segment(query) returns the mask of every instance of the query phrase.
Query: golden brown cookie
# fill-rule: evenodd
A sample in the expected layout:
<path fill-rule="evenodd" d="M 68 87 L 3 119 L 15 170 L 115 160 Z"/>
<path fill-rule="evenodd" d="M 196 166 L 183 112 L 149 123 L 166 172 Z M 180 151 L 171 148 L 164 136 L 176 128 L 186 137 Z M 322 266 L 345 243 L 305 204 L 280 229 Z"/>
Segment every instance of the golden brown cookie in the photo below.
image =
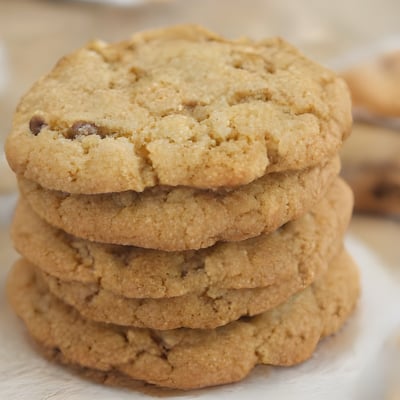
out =
<path fill-rule="evenodd" d="M 355 198 L 355 211 L 375 213 L 386 215 L 400 216 L 400 135 L 398 131 L 380 126 L 355 123 L 352 134 L 341 154 L 343 165 L 342 175 L 352 188 Z"/>
<path fill-rule="evenodd" d="M 355 211 L 362 212 L 387 215 L 400 217 L 400 158 L 398 163 L 387 162 L 383 164 L 375 165 L 366 164 L 358 168 L 346 170 L 343 175 L 346 180 L 352 187 L 356 201 L 355 204 Z"/>
<path fill-rule="evenodd" d="M 400 117 L 400 100 L 399 96 L 400 88 L 400 50 L 384 54 L 368 62 L 362 63 L 344 72 L 343 75 L 349 86 L 353 100 L 353 103 L 356 108 L 361 108 L 377 116 L 396 117 Z"/>
<path fill-rule="evenodd" d="M 25 261 L 19 261 L 11 272 L 8 283 L 8 295 L 14 309 L 23 320 L 32 336 L 45 347 L 61 354 L 65 362 L 103 371 L 119 371 L 135 379 L 143 380 L 160 386 L 184 389 L 197 388 L 237 381 L 244 378 L 256 364 L 291 365 L 304 361 L 311 356 L 320 338 L 333 333 L 339 329 L 353 310 L 359 293 L 359 279 L 357 269 L 348 254 L 343 251 L 332 263 L 326 275 L 313 286 L 294 296 L 280 307 L 255 317 L 242 319 L 214 330 L 199 330 L 183 329 L 163 331 L 125 327 L 109 324 L 101 324 L 84 319 L 73 309 L 51 295 L 43 282 L 37 278 L 33 269 Z"/>
<path fill-rule="evenodd" d="M 58 230 L 39 218 L 31 209 L 25 200 L 21 198 L 16 210 L 12 228 L 12 236 L 15 247 L 24 257 L 45 272 L 64 281 L 74 281 L 91 285 L 96 284 L 100 288 L 128 298 L 158 298 L 181 296 L 191 293 L 202 293 L 209 290 L 240 289 L 268 286 L 291 279 L 300 274 L 305 282 L 329 260 L 335 250 L 335 244 L 340 242 L 351 216 L 352 194 L 346 183 L 338 179 L 332 185 L 327 194 L 314 209 L 299 219 L 286 224 L 274 233 L 239 242 L 219 243 L 210 248 L 198 251 L 168 252 L 142 249 L 136 247 L 100 244 L 77 238 Z"/>
<path fill-rule="evenodd" d="M 225 325 L 242 317 L 250 317 L 264 312 L 278 306 L 294 294 L 308 287 L 328 266 L 329 262 L 325 261 L 318 272 L 308 273 L 306 281 L 300 274 L 290 279 L 269 286 L 249 289 L 218 290 L 210 289 L 202 293 L 189 294 L 182 296 L 157 299 L 139 299 L 127 298 L 102 289 L 95 285 L 87 285 L 76 282 L 68 282 L 55 278 L 50 275 L 41 273 L 41 277 L 46 283 L 52 293 L 61 300 L 77 309 L 83 317 L 96 321 L 121 325 L 162 330 L 167 330 L 185 327 L 195 329 L 211 329 Z M 334 249 L 340 249 L 341 243 L 334 244 Z"/>
<path fill-rule="evenodd" d="M 197 26 L 187 25 L 140 33 L 123 42 L 114 44 L 97 41 L 61 59 L 50 73 L 38 81 L 22 99 L 17 109 L 6 147 L 8 161 L 15 172 L 50 189 L 74 193 L 101 193 L 131 190 L 140 191 L 158 185 L 210 188 L 231 187 L 246 184 L 270 172 L 306 168 L 327 161 L 335 155 L 350 131 L 351 119 L 350 97 L 344 81 L 332 72 L 306 58 L 282 39 L 274 38 L 257 42 L 243 39 L 234 41 L 226 40 Z"/>
<path fill-rule="evenodd" d="M 340 167 L 338 157 L 325 164 L 303 170 L 269 174 L 247 185 L 231 191 L 220 191 L 216 192 L 186 188 L 157 188 L 149 189 L 142 193 L 130 192 L 96 195 L 76 195 L 44 189 L 34 182 L 19 178 L 20 191 L 36 212 L 49 223 L 75 236 L 99 242 L 132 245 L 169 251 L 176 251 L 208 247 L 219 241 L 238 241 L 273 231 L 285 223 L 300 216 L 310 209 L 320 200 L 336 177 Z"/>

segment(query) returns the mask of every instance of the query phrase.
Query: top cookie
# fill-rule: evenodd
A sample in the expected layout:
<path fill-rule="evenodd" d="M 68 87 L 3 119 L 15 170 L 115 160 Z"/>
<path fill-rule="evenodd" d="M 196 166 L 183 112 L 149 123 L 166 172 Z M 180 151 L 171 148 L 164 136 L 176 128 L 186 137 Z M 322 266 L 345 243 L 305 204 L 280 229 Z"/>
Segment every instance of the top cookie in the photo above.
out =
<path fill-rule="evenodd" d="M 246 184 L 269 172 L 305 168 L 332 158 L 349 132 L 351 123 L 350 100 L 345 83 L 332 72 L 308 60 L 282 39 L 274 38 L 258 42 L 247 40 L 228 41 L 197 26 L 179 26 L 134 35 L 130 40 L 115 44 L 94 42 L 62 59 L 49 74 L 37 82 L 21 101 L 14 117 L 13 128 L 6 145 L 8 161 L 15 172 L 50 189 L 76 193 L 103 193 L 129 190 L 140 191 L 156 185 L 176 186 L 181 185 L 199 188 L 231 187 Z"/>

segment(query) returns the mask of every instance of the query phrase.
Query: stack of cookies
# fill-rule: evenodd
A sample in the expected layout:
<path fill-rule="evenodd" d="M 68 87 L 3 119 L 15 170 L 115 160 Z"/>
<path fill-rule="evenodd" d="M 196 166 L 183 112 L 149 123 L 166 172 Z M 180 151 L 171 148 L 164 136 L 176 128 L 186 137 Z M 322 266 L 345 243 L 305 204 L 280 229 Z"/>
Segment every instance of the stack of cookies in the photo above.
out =
<path fill-rule="evenodd" d="M 352 195 L 346 184 L 337 177 L 339 170 L 338 152 L 351 127 L 350 101 L 345 84 L 331 72 L 313 63 L 281 39 L 229 41 L 196 26 L 181 26 L 134 35 L 130 40 L 115 45 L 97 41 L 61 60 L 50 74 L 38 81 L 19 104 L 6 148 L 9 163 L 18 176 L 21 195 L 11 232 L 17 249 L 24 257 L 13 266 L 8 285 L 9 300 L 33 337 L 50 356 L 101 375 L 106 382 L 126 376 L 166 387 L 188 389 L 242 380 L 256 364 L 293 365 L 309 358 L 321 338 L 338 331 L 354 308 L 358 293 L 358 271 L 343 247 L 343 236 L 351 215 Z"/>

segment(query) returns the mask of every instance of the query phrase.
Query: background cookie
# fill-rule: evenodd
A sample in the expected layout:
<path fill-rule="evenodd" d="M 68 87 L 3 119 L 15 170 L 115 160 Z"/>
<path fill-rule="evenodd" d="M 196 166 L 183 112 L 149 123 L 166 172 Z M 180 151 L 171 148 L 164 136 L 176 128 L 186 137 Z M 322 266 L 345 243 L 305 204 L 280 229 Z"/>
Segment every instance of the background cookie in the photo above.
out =
<path fill-rule="evenodd" d="M 275 232 L 239 242 L 219 243 L 210 248 L 198 251 L 168 252 L 142 249 L 136 247 L 101 244 L 73 237 L 51 226 L 37 216 L 23 198 L 19 202 L 15 214 L 12 229 L 13 244 L 23 256 L 43 271 L 64 281 L 74 281 L 97 285 L 101 288 L 126 297 L 142 298 L 149 297 L 154 298 L 180 296 L 190 293 L 201 293 L 210 289 L 240 289 L 266 286 L 287 280 L 300 273 L 305 276 L 319 269 L 336 251 L 334 244 L 340 242 L 351 216 L 352 194 L 346 183 L 338 179 L 332 185 L 326 195 L 314 209 L 299 219 L 288 223 Z"/>
<path fill-rule="evenodd" d="M 345 83 L 332 72 L 310 61 L 281 39 L 276 38 L 255 42 L 249 40 L 229 41 L 199 27 L 188 25 L 137 34 L 125 42 L 114 44 L 94 42 L 60 60 L 52 71 L 36 83 L 19 104 L 6 146 L 7 159 L 15 172 L 48 188 L 73 193 L 99 193 L 131 190 L 138 191 L 157 185 L 182 185 L 201 188 L 231 187 L 246 184 L 270 172 L 305 168 L 326 161 L 334 156 L 350 131 L 351 119 L 350 99 Z"/>
<path fill-rule="evenodd" d="M 380 126 L 355 123 L 351 137 L 341 154 L 343 164 L 342 175 L 351 186 L 355 197 L 355 210 L 358 211 L 400 216 L 400 136 L 398 131 Z"/>
<path fill-rule="evenodd" d="M 400 50 L 381 55 L 377 58 L 354 67 L 343 73 L 343 76 L 349 86 L 353 100 L 353 105 L 364 109 L 377 116 L 400 117 L 400 101 L 399 97 L 400 85 Z"/>
<path fill-rule="evenodd" d="M 262 233 L 271 232 L 286 222 L 296 218 L 307 211 L 319 201 L 337 175 L 339 168 L 339 160 L 335 158 L 326 164 L 300 171 L 270 174 L 236 190 L 215 192 L 185 188 L 165 189 L 155 188 L 139 194 L 131 191 L 122 193 L 97 195 L 73 195 L 44 189 L 34 182 L 19 178 L 20 191 L 37 213 L 49 223 L 78 237 L 101 242 L 130 245 L 171 251 L 175 251 L 208 247 L 220 240 L 227 241 L 237 241 L 257 236 Z"/>
<path fill-rule="evenodd" d="M 332 333 L 342 325 L 353 309 L 359 292 L 359 281 L 357 269 L 347 254 L 343 252 L 332 264 L 325 277 L 315 285 L 295 296 L 278 308 L 253 318 L 237 321 L 215 330 L 194 330 L 182 329 L 163 332 L 145 329 L 128 328 L 91 322 L 80 317 L 76 311 L 57 300 L 49 293 L 41 281 L 36 279 L 34 272 L 24 261 L 17 262 L 9 278 L 8 287 L 9 298 L 17 313 L 24 321 L 32 336 L 46 348 L 55 349 L 62 354 L 66 362 L 104 371 L 115 370 L 120 371 L 136 379 L 144 380 L 161 386 L 185 389 L 228 383 L 244 378 L 256 364 L 293 365 L 310 357 L 321 337 Z"/>

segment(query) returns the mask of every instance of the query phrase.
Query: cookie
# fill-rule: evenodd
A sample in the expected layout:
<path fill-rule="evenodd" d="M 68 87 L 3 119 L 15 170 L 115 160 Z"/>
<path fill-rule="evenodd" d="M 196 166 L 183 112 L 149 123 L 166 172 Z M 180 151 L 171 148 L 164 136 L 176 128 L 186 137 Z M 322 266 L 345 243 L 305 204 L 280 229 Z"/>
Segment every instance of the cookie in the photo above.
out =
<path fill-rule="evenodd" d="M 361 108 L 377 116 L 394 117 L 400 117 L 400 100 L 398 94 L 400 90 L 400 49 L 399 50 L 383 54 L 368 62 L 362 63 L 344 72 L 343 76 L 349 86 L 353 100 L 353 103 L 356 108 Z"/>
<path fill-rule="evenodd" d="M 234 41 L 224 39 L 197 26 L 187 25 L 140 33 L 123 42 L 114 44 L 97 41 L 61 59 L 50 73 L 38 81 L 22 99 L 14 117 L 12 131 L 6 143 L 7 159 L 16 173 L 47 188 L 72 193 L 105 193 L 131 190 L 141 192 L 146 188 L 158 185 L 204 188 L 233 187 L 246 184 L 270 172 L 302 169 L 325 162 L 334 156 L 349 133 L 351 125 L 350 97 L 344 81 L 332 72 L 309 60 L 279 37 L 257 42 L 243 39 Z"/>
<path fill-rule="evenodd" d="M 316 263 L 285 280 L 277 282 L 268 286 L 248 289 L 218 289 L 211 287 L 200 293 L 191 293 L 181 296 L 157 299 L 147 298 L 127 298 L 102 288 L 97 284 L 84 284 L 74 281 L 64 281 L 47 274 L 43 274 L 43 278 L 46 282 L 51 292 L 62 300 L 78 309 L 83 316 L 96 321 L 141 327 L 145 327 L 162 330 L 184 327 L 193 328 L 213 328 L 226 324 L 243 316 L 252 316 L 266 311 L 285 301 L 290 296 L 311 284 L 318 275 L 326 269 L 329 258 Z M 337 250 L 340 246 L 341 242 L 331 243 L 331 251 Z"/>
<path fill-rule="evenodd" d="M 355 123 L 352 134 L 341 154 L 343 165 L 342 175 L 351 186 L 355 196 L 355 211 L 389 215 L 400 216 L 400 136 L 398 131 L 380 126 L 375 126 L 359 123 Z"/>
<path fill-rule="evenodd" d="M 103 371 L 119 371 L 135 379 L 142 380 L 164 387 L 190 389 L 233 382 L 243 379 L 257 363 L 287 366 L 302 362 L 311 356 L 320 339 L 337 331 L 343 324 L 354 308 L 359 292 L 359 279 L 357 269 L 349 256 L 343 251 L 332 263 L 326 275 L 314 285 L 294 296 L 283 305 L 259 316 L 239 320 L 214 330 L 198 330 L 184 329 L 160 331 L 97 323 L 84 319 L 73 309 L 51 295 L 45 285 L 35 274 L 34 270 L 24 261 L 19 261 L 11 272 L 8 282 L 8 297 L 18 315 L 22 318 L 32 336 L 47 349 L 53 349 L 55 354 L 61 354 L 65 362 Z"/>
<path fill-rule="evenodd" d="M 400 159 L 399 162 L 387 162 L 383 164 L 375 165 L 366 164 L 358 168 L 346 170 L 343 175 L 346 180 L 351 186 L 353 190 L 355 198 L 355 211 L 400 217 Z"/>
<path fill-rule="evenodd" d="M 351 216 L 352 194 L 347 185 L 341 180 L 336 180 L 325 197 L 313 210 L 297 220 L 288 223 L 272 234 L 264 235 L 241 242 L 219 243 L 212 247 L 198 251 L 168 252 L 149 250 L 133 247 L 101 244 L 76 238 L 50 226 L 33 212 L 25 200 L 21 198 L 16 210 L 12 227 L 12 236 L 15 247 L 24 257 L 45 272 L 64 281 L 75 281 L 87 284 L 96 284 L 101 288 L 129 298 L 157 298 L 181 296 L 191 293 L 202 293 L 208 290 L 241 289 L 267 286 L 291 279 L 300 273 L 305 281 L 309 275 L 320 269 L 335 252 L 334 244 L 340 242 Z"/>
<path fill-rule="evenodd" d="M 300 171 L 269 174 L 258 180 L 233 191 L 220 191 L 216 192 L 186 188 L 163 189 L 159 188 L 150 189 L 140 194 L 131 191 L 122 193 L 97 195 L 74 195 L 44 189 L 34 182 L 19 178 L 20 191 L 36 212 L 49 223 L 78 237 L 100 242 L 129 245 L 171 251 L 178 251 L 208 247 L 219 241 L 238 241 L 273 231 L 286 222 L 296 218 L 307 211 L 318 202 L 336 177 L 339 170 L 339 162 L 336 157 L 327 164 Z"/>
<path fill-rule="evenodd" d="M 185 327 L 195 329 L 213 329 L 227 324 L 244 316 L 253 316 L 264 312 L 275 307 L 284 302 L 292 295 L 304 289 L 311 284 L 320 272 L 327 269 L 328 262 L 321 262 L 320 270 L 309 273 L 304 279 L 301 274 L 285 281 L 268 286 L 249 289 L 217 290 L 210 289 L 202 293 L 191 294 L 175 297 L 156 299 L 141 298 L 141 299 L 127 298 L 100 288 L 96 285 L 87 285 L 74 281 L 67 282 L 42 273 L 41 277 L 46 283 L 52 293 L 61 300 L 77 309 L 86 318 L 96 321 L 121 325 L 162 330 L 167 330 Z M 340 248 L 340 242 L 334 244 L 336 249 Z"/>

